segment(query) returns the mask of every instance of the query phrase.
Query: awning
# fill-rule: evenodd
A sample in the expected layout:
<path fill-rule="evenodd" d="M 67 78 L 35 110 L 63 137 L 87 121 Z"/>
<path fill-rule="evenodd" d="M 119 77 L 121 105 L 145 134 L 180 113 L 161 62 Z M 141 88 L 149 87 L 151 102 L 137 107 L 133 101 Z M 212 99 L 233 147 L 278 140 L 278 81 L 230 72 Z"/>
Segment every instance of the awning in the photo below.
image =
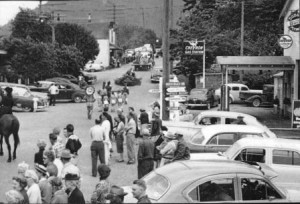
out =
<path fill-rule="evenodd" d="M 110 43 L 110 50 L 124 50 L 120 48 L 115 45 L 114 45 Z"/>
<path fill-rule="evenodd" d="M 291 57 L 287 56 L 217 56 L 216 60 L 217 64 L 221 65 L 222 69 L 224 68 L 228 70 L 294 70 L 295 66 L 295 64 Z"/>

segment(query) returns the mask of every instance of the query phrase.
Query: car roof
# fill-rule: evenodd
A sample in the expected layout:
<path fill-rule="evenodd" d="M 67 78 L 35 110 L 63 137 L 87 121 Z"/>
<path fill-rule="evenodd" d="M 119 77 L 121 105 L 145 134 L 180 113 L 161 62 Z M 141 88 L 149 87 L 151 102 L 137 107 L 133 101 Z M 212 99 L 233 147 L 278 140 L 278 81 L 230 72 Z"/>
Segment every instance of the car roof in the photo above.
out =
<path fill-rule="evenodd" d="M 13 86 L 22 87 L 28 89 L 28 87 L 26 85 L 22 84 L 12 83 L 4 82 L 0 82 L 0 85 L 3 86 Z"/>
<path fill-rule="evenodd" d="M 267 147 L 276 148 L 283 148 L 296 149 L 300 150 L 300 140 L 291 139 L 277 138 L 262 138 L 259 137 L 255 138 L 243 138 L 237 141 L 236 144 L 242 147 L 245 146 L 253 146 L 259 148 L 269 148 Z"/>
<path fill-rule="evenodd" d="M 230 117 L 236 117 L 241 116 L 254 119 L 256 120 L 257 119 L 253 116 L 248 114 L 236 112 L 222 111 L 204 111 L 199 114 L 199 115 L 204 116 L 210 115 L 208 116 L 215 115 L 217 118 L 218 116 L 221 117 L 227 116 Z"/>
<path fill-rule="evenodd" d="M 178 182 L 178 178 L 183 182 L 187 182 L 190 180 L 196 180 L 202 177 L 206 177 L 212 175 L 220 174 L 241 173 L 254 174 L 258 175 L 263 176 L 263 174 L 260 170 L 255 167 L 245 163 L 237 161 L 231 160 L 217 160 L 219 161 L 213 160 L 187 160 L 183 161 L 174 162 L 156 169 L 155 170 L 156 173 L 164 176 L 168 178 L 171 183 L 175 181 Z"/>
<path fill-rule="evenodd" d="M 218 133 L 228 133 L 233 132 L 250 133 L 261 133 L 265 131 L 265 130 L 259 127 L 250 125 L 246 125 L 230 124 L 218 124 L 216 125 L 210 125 L 202 128 L 201 130 L 204 136 L 209 137 Z"/>
<path fill-rule="evenodd" d="M 38 81 L 38 83 L 44 83 L 51 84 L 56 82 L 50 81 Z"/>

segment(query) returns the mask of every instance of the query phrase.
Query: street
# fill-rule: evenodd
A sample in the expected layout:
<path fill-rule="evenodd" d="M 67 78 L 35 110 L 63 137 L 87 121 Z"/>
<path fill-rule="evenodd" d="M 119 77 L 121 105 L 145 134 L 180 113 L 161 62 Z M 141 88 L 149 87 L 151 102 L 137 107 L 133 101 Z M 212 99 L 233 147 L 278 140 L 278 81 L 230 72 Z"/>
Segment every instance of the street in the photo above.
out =
<path fill-rule="evenodd" d="M 79 161 L 78 165 L 81 171 L 82 177 L 82 190 L 86 201 L 89 201 L 92 193 L 99 178 L 95 178 L 91 176 L 91 161 L 90 148 L 91 140 L 88 134 L 89 130 L 94 124 L 94 120 L 100 116 L 96 107 L 91 120 L 87 119 L 86 103 L 74 104 L 76 103 L 60 103 L 55 106 L 49 107 L 46 111 L 33 113 L 31 112 L 14 112 L 20 122 L 20 129 L 19 133 L 21 142 L 17 150 L 17 159 L 9 163 L 6 162 L 7 158 L 7 148 L 5 142 L 3 144 L 4 156 L 0 157 L 0 175 L 1 179 L 0 188 L 0 202 L 5 202 L 5 193 L 12 188 L 12 177 L 17 175 L 17 165 L 23 161 L 27 163 L 33 168 L 34 153 L 38 152 L 37 140 L 42 138 L 49 142 L 49 134 L 54 127 L 60 127 L 62 136 L 62 129 L 69 123 L 73 124 L 75 128 L 74 132 L 80 139 L 83 145 L 79 152 Z M 148 93 L 148 89 L 158 89 L 158 84 L 152 84 L 150 80 L 150 71 L 138 71 L 136 74 L 137 78 L 142 78 L 142 82 L 141 86 L 129 87 L 129 104 L 124 106 L 124 114 L 126 115 L 128 111 L 128 107 L 131 106 L 135 108 L 135 112 L 138 114 L 141 107 L 148 109 L 150 103 L 159 98 L 159 94 Z M 110 166 L 112 170 L 110 178 L 112 183 L 120 186 L 131 185 L 133 180 L 137 179 L 137 169 L 136 165 L 128 165 L 125 163 L 116 163 L 117 154 L 115 150 L 110 161 Z M 97 91 L 102 85 L 103 81 L 111 81 L 113 90 L 123 88 L 114 84 L 114 79 L 122 76 L 131 66 L 131 64 L 127 64 L 119 68 L 99 72 L 91 73 L 96 75 L 98 80 L 95 86 Z M 162 58 L 156 59 L 156 66 L 160 66 L 162 62 Z M 9 144 L 13 145 L 13 138 L 11 135 Z M 125 162 L 127 158 L 126 152 L 124 150 Z M 116 148 L 114 143 L 112 148 Z M 116 115 L 113 112 L 113 117 Z"/>

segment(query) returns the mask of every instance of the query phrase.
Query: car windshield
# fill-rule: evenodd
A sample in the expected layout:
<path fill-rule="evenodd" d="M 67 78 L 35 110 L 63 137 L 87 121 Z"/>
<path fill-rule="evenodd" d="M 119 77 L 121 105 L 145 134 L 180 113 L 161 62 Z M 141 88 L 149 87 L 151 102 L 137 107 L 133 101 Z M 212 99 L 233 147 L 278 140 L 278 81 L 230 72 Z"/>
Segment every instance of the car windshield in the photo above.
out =
<path fill-rule="evenodd" d="M 191 143 L 198 144 L 202 144 L 202 142 L 203 142 L 205 138 L 204 138 L 202 130 L 204 129 L 201 129 L 201 130 L 194 134 L 191 139 Z"/>
<path fill-rule="evenodd" d="M 239 144 L 237 142 L 235 143 L 228 148 L 223 154 L 225 156 L 229 159 L 232 159 L 235 155 L 236 152 L 241 148 Z"/>
<path fill-rule="evenodd" d="M 143 179 L 146 183 L 147 187 L 147 194 L 150 199 L 156 200 L 160 199 L 165 192 L 166 192 L 170 185 L 170 182 L 163 176 L 152 171 L 152 172 L 143 178 Z"/>

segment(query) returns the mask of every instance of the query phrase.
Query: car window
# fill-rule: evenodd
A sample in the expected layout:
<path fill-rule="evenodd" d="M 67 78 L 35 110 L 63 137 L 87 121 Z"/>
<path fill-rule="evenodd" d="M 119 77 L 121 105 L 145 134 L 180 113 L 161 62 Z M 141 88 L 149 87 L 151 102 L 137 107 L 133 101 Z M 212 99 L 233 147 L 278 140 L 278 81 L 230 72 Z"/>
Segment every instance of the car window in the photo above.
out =
<path fill-rule="evenodd" d="M 147 185 L 147 194 L 150 199 L 158 200 L 162 195 L 166 192 L 170 185 L 170 182 L 163 176 L 154 172 L 152 172 L 143 178 Z"/>
<path fill-rule="evenodd" d="M 235 124 L 233 123 L 237 121 L 237 119 L 236 118 L 225 118 L 225 124 Z"/>
<path fill-rule="evenodd" d="M 221 120 L 221 118 L 219 117 L 213 117 L 207 116 L 209 117 L 204 117 L 199 121 L 199 125 L 209 125 L 216 124 L 220 124 Z"/>
<path fill-rule="evenodd" d="M 243 91 L 247 91 L 250 90 L 246 87 L 241 87 L 241 90 Z"/>
<path fill-rule="evenodd" d="M 255 148 L 246 148 L 248 149 L 243 149 L 240 153 L 240 154 L 236 156 L 235 160 L 242 161 L 252 162 L 256 162 L 265 163 L 265 149 Z"/>
<path fill-rule="evenodd" d="M 273 163 L 276 164 L 293 165 L 295 165 L 299 166 L 300 164 L 300 154 L 294 151 L 284 150 L 273 150 Z"/>
<path fill-rule="evenodd" d="M 241 133 L 239 137 L 239 139 L 241 139 L 247 137 L 262 137 L 262 134 L 258 133 Z"/>
<path fill-rule="evenodd" d="M 243 200 L 265 200 L 282 199 L 282 196 L 278 193 L 276 189 L 273 188 L 270 184 L 265 181 L 261 179 L 255 178 L 241 178 L 242 201 Z"/>
<path fill-rule="evenodd" d="M 12 94 L 18 96 L 28 97 L 32 95 L 31 94 L 26 88 L 17 87 L 13 87 L 13 91 Z"/>
<path fill-rule="evenodd" d="M 237 136 L 237 134 L 235 133 L 222 133 L 220 134 L 219 134 L 213 137 L 208 143 L 210 145 L 232 145 L 234 143 L 235 139 Z"/>
<path fill-rule="evenodd" d="M 235 86 L 233 88 L 232 86 L 232 91 L 239 91 L 239 87 Z"/>
<path fill-rule="evenodd" d="M 188 193 L 188 195 L 193 201 L 200 202 L 204 202 L 225 201 L 231 201 L 235 200 L 234 187 L 234 179 L 230 178 L 226 178 L 224 179 L 220 179 L 208 181 L 202 184 L 201 184 Z"/>

